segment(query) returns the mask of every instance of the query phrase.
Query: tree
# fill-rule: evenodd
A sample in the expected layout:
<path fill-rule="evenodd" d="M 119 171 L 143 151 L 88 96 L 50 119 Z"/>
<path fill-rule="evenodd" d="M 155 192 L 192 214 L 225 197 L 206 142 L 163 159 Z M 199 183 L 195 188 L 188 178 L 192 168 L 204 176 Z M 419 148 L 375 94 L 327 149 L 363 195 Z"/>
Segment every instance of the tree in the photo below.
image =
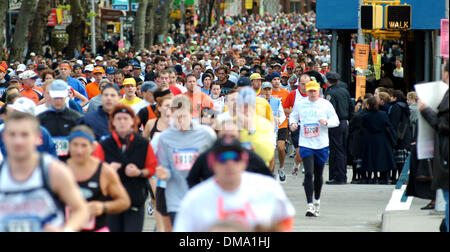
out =
<path fill-rule="evenodd" d="M 209 25 L 207 26 L 211 26 L 212 24 L 212 17 L 215 1 L 216 0 L 209 0 L 209 4 L 208 9 L 209 7 L 208 14 L 208 19 L 206 23 L 207 24 Z M 220 9 L 220 4 L 218 4 L 219 6 Z M 216 16 L 218 16 L 217 13 Z"/>
<path fill-rule="evenodd" d="M 29 23 L 36 9 L 36 0 L 23 0 L 22 3 L 18 19 L 15 26 L 15 30 L 13 38 L 13 42 L 11 48 L 10 60 L 17 60 L 22 62 L 24 59 L 24 53 L 26 48 L 29 35 Z"/>
<path fill-rule="evenodd" d="M 71 24 L 65 29 L 69 35 L 69 43 L 67 49 L 67 56 L 73 57 L 76 51 L 80 52 L 83 47 L 86 40 L 85 32 L 86 24 L 87 12 L 88 6 L 86 0 L 70 0 L 72 20 Z"/>
<path fill-rule="evenodd" d="M 8 8 L 8 1 L 0 1 L 0 10 L 3 10 L 1 11 L 0 12 L 0 50 L 1 48 L 0 55 L 0 61 L 3 60 L 3 52 L 4 44 L 6 40 L 3 31 L 6 31 L 5 23 L 6 19 L 6 16 Z"/>
<path fill-rule="evenodd" d="M 149 0 L 149 2 L 147 8 L 146 25 L 147 23 L 145 30 L 145 48 L 149 49 L 154 45 L 155 31 L 155 21 L 156 11 L 159 1 L 160 0 Z"/>
<path fill-rule="evenodd" d="M 139 5 L 139 8 L 137 12 L 135 23 L 135 34 L 134 43 L 133 47 L 137 50 L 141 50 L 143 49 L 145 45 L 145 41 L 146 17 L 149 1 L 150 0 L 140 0 L 138 1 Z"/>
<path fill-rule="evenodd" d="M 174 0 L 164 0 L 164 6 L 161 15 L 160 28 L 159 32 L 159 36 L 162 37 L 162 41 L 164 44 L 164 40 L 168 37 L 167 36 L 169 29 L 169 23 L 170 15 L 172 7 Z"/>
<path fill-rule="evenodd" d="M 48 18 L 51 13 L 51 0 L 40 0 L 37 7 L 36 14 L 33 21 L 30 29 L 31 37 L 29 43 L 28 42 L 29 47 L 29 51 L 34 52 L 41 55 L 45 52 L 42 51 L 44 40 L 44 33 L 46 29 L 46 26 L 48 22 Z"/>

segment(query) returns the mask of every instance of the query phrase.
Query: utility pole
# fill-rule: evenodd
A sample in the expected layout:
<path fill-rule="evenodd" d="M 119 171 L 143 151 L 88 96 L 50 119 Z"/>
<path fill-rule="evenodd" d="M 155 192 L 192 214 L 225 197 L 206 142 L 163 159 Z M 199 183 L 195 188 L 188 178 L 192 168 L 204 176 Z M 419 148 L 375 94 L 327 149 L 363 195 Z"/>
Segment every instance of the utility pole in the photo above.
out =
<path fill-rule="evenodd" d="M 93 56 L 95 57 L 96 53 L 96 24 L 95 15 L 92 15 L 91 18 L 91 43 Z M 92 14 L 95 13 L 95 0 L 91 0 L 91 10 Z"/>
<path fill-rule="evenodd" d="M 365 40 L 364 35 L 362 31 L 361 20 L 361 7 L 364 3 L 364 0 L 359 0 L 358 11 L 358 40 L 358 44 L 365 44 Z"/>

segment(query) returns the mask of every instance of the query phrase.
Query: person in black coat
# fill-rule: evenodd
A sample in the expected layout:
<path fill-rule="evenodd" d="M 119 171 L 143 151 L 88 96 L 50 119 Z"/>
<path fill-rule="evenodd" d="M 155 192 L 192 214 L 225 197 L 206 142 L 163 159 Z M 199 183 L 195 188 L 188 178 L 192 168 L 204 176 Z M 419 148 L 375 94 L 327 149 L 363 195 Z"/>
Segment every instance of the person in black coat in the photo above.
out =
<path fill-rule="evenodd" d="M 362 100 L 357 100 L 357 108 L 359 107 L 349 124 L 349 151 L 353 159 L 353 169 L 352 184 L 359 183 L 361 178 L 361 168 L 363 152 L 362 152 L 364 144 L 363 139 L 362 123 L 362 119 L 365 113 L 367 113 L 367 101 L 363 102 Z"/>
<path fill-rule="evenodd" d="M 409 107 L 406 102 L 406 98 L 403 93 L 403 92 L 399 90 L 395 90 L 388 111 L 388 115 L 391 122 L 397 134 L 397 143 L 394 147 L 394 157 L 396 164 L 396 169 L 392 171 L 391 179 L 392 184 L 395 184 L 403 168 L 410 153 L 411 148 L 412 138 L 411 126 L 410 117 L 410 111 Z"/>
<path fill-rule="evenodd" d="M 387 183 L 387 175 L 389 171 L 395 169 L 395 165 L 391 143 L 386 133 L 388 128 L 392 129 L 392 125 L 386 113 L 378 110 L 378 104 L 375 97 L 372 97 L 367 100 L 368 111 L 362 117 L 362 140 L 364 144 L 362 148 L 362 165 L 361 169 L 362 175 L 362 181 L 361 183 L 376 182 L 377 179 L 376 174 L 380 172 L 383 180 L 382 183 Z M 371 174 L 374 173 L 375 175 L 373 180 L 371 180 Z"/>
<path fill-rule="evenodd" d="M 432 172 L 433 176 L 432 185 L 432 189 L 442 189 L 444 193 L 444 197 L 446 201 L 446 222 L 447 232 L 449 232 L 449 154 L 449 90 L 447 90 L 438 108 L 438 112 L 437 113 L 427 106 L 419 99 L 418 104 L 418 108 L 425 121 L 435 130 L 434 149 L 434 153 L 433 168 Z M 449 82 L 449 63 L 448 60 L 442 70 L 443 80 L 448 86 Z"/>

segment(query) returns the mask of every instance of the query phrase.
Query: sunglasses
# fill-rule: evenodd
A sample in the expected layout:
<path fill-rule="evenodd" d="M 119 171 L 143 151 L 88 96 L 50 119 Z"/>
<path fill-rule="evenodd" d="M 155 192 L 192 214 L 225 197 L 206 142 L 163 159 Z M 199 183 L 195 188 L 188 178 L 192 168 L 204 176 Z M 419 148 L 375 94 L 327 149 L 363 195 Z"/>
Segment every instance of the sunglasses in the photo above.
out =
<path fill-rule="evenodd" d="M 241 160 L 241 154 L 235 151 L 225 151 L 227 152 L 223 152 L 216 155 L 216 161 L 223 164 L 230 160 L 237 162 Z"/>

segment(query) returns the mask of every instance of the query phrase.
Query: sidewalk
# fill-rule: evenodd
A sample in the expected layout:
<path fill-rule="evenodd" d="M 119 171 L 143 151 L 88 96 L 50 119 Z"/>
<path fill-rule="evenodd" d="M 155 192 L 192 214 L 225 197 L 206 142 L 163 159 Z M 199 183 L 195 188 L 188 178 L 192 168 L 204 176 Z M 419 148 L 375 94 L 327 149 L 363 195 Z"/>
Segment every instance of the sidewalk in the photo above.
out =
<path fill-rule="evenodd" d="M 429 214 L 433 211 L 429 210 L 420 210 L 420 208 L 425 206 L 431 201 L 427 200 L 423 200 L 418 198 L 414 198 L 411 205 L 410 209 L 406 211 L 384 211 L 382 218 L 382 232 L 439 232 L 439 228 L 443 218 L 445 218 L 445 215 L 435 215 Z"/>

